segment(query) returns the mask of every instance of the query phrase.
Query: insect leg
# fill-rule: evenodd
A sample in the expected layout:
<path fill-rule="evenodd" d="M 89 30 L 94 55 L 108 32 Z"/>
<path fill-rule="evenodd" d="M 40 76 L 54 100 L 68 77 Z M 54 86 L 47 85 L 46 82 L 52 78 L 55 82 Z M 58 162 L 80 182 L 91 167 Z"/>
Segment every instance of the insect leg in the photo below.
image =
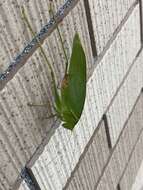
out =
<path fill-rule="evenodd" d="M 48 102 L 47 104 L 39 104 L 27 103 L 28 106 L 33 107 L 37 107 L 35 106 L 40 107 L 44 107 L 49 106 Z"/>

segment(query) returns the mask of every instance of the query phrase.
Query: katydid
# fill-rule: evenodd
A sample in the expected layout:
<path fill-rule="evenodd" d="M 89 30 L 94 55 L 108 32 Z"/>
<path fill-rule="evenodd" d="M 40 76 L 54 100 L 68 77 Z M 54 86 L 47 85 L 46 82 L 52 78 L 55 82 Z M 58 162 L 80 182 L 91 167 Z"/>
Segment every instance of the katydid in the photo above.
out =
<path fill-rule="evenodd" d="M 79 120 L 81 116 L 83 110 L 86 94 L 86 58 L 78 33 L 76 33 L 73 40 L 72 51 L 70 59 L 68 61 L 65 51 L 64 47 L 59 28 L 58 29 L 58 25 L 57 28 L 61 43 L 64 50 L 64 54 L 66 59 L 65 72 L 63 79 L 61 82 L 61 88 L 59 89 L 57 88 L 57 84 L 55 74 L 52 66 L 48 60 L 48 59 L 44 50 L 38 39 L 37 40 L 40 49 L 43 56 L 45 60 L 48 65 L 52 79 L 52 90 L 54 97 L 54 108 L 55 112 L 54 116 L 56 115 L 62 122 L 62 126 L 65 128 L 72 130 Z M 24 8 L 22 8 L 22 12 L 23 18 L 27 25 L 33 36 L 35 36 L 35 34 L 25 13 Z"/>

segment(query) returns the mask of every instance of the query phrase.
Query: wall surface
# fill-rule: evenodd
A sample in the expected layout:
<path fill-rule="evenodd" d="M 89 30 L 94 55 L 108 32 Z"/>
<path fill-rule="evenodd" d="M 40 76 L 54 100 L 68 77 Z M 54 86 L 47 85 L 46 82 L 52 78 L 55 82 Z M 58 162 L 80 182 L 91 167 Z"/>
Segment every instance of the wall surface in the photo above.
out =
<path fill-rule="evenodd" d="M 142 0 L 66 0 L 54 1 L 54 8 L 56 24 L 51 18 L 49 14 L 49 1 L 29 0 L 30 1 L 18 0 L 14 1 L 10 0 L 0 0 L 0 76 L 0 190 L 60 190 L 64 189 L 75 190 L 90 190 L 94 189 L 101 190 L 141 190 L 141 183 L 143 155 L 143 96 L 142 92 L 143 84 L 143 58 L 142 41 L 143 37 L 142 22 Z M 70 57 L 73 37 L 76 31 L 79 33 L 84 50 L 86 55 L 88 76 L 86 98 L 83 112 L 79 121 L 72 132 L 63 128 L 58 120 L 54 118 L 47 120 L 42 118 L 49 116 L 53 113 L 53 97 L 51 87 L 52 83 L 49 71 L 44 59 L 38 47 L 36 37 L 40 41 L 45 52 L 55 71 L 58 83 L 60 83 L 64 75 L 65 63 L 65 58 L 56 28 L 57 23 L 62 36 L 67 56 Z M 22 18 L 21 9 L 24 6 L 27 16 L 37 36 L 33 37 Z M 48 107 L 29 107 L 27 103 L 48 103 Z"/>
<path fill-rule="evenodd" d="M 143 188 L 143 180 L 142 182 L 143 174 L 143 163 L 141 163 L 141 165 L 138 171 L 134 184 L 132 186 L 132 190 L 137 190 L 135 189 L 142 190 Z"/>

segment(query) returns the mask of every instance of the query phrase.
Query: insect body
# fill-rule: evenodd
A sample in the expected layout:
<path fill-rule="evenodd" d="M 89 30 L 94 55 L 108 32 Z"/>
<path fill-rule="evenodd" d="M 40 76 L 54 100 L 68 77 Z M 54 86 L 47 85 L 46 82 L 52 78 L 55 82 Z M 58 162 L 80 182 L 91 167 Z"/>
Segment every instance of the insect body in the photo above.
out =
<path fill-rule="evenodd" d="M 61 88 L 59 89 L 58 90 L 55 78 L 55 75 L 51 65 L 49 62 L 47 57 L 39 41 L 37 40 L 43 56 L 50 70 L 51 75 L 53 83 L 52 88 L 53 93 L 54 97 L 54 103 L 55 115 L 62 121 L 62 125 L 63 127 L 68 129 L 73 130 L 74 127 L 79 120 L 81 116 L 84 105 L 86 93 L 86 59 L 85 55 L 78 33 L 76 33 L 73 40 L 72 51 L 70 61 L 67 61 L 66 64 L 65 74 L 63 79 L 61 83 Z M 30 24 L 27 18 L 23 7 L 22 12 L 23 18 L 33 35 L 34 35 L 34 33 Z M 61 42 L 63 47 L 62 39 L 60 33 L 58 26 L 57 25 L 58 32 L 60 36 Z M 65 49 L 64 52 L 65 54 Z"/>

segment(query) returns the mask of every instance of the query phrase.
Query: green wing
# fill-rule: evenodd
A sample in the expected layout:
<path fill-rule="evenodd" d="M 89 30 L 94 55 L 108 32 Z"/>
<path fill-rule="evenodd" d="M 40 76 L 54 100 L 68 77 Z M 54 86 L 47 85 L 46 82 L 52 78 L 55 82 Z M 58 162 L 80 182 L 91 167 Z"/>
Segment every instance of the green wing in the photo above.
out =
<path fill-rule="evenodd" d="M 69 93 L 70 107 L 73 112 L 78 118 L 79 119 L 81 115 L 84 105 L 86 93 L 86 59 L 85 54 L 80 41 L 78 34 L 76 34 L 74 38 L 73 45 L 72 53 L 70 62 L 69 71 Z"/>
<path fill-rule="evenodd" d="M 86 93 L 86 59 L 85 54 L 80 41 L 78 34 L 75 34 L 75 36 L 73 42 L 72 54 L 71 56 L 69 68 L 68 72 L 68 76 L 67 74 L 64 79 L 64 83 L 62 86 L 61 91 L 62 107 L 63 119 L 64 123 L 63 126 L 67 128 L 72 130 L 77 122 L 79 121 L 84 105 Z"/>

